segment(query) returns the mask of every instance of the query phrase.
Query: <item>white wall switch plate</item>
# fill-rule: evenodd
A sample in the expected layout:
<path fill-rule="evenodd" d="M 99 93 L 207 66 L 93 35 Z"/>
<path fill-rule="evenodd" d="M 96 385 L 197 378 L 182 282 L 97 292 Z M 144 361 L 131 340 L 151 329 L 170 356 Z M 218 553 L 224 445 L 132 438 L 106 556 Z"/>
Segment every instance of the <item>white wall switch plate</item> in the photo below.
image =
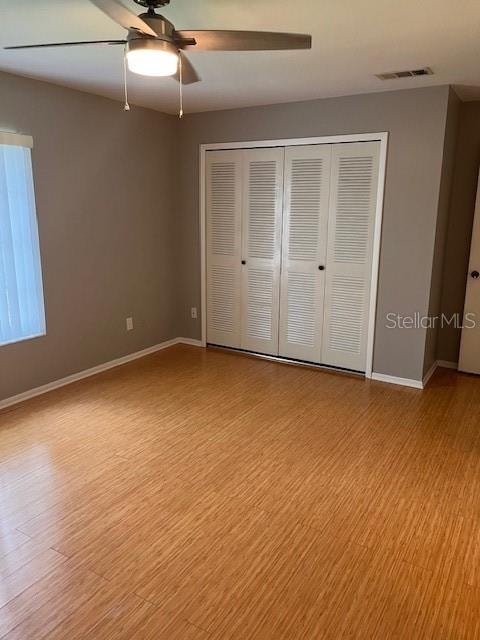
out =
<path fill-rule="evenodd" d="M 191 310 L 191 318 L 193 319 L 197 319 L 197 309 L 196 307 L 192 307 Z"/>
<path fill-rule="evenodd" d="M 128 317 L 127 319 L 126 317 L 126 327 L 127 331 L 129 331 L 133 330 L 134 326 L 133 323 L 133 319 L 132 317 Z"/>

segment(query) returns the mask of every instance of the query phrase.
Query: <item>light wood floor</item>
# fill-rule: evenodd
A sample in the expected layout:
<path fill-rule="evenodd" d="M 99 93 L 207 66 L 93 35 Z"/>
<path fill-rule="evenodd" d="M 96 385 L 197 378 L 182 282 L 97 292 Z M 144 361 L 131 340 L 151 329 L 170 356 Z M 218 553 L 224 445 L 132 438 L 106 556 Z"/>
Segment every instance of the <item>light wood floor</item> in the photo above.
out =
<path fill-rule="evenodd" d="M 0 413 L 0 638 L 23 640 L 187 640 L 382 639 L 460 639 L 480 637 L 480 379 L 440 370 L 424 392 L 193 347 L 179 346 L 48 394 Z"/>

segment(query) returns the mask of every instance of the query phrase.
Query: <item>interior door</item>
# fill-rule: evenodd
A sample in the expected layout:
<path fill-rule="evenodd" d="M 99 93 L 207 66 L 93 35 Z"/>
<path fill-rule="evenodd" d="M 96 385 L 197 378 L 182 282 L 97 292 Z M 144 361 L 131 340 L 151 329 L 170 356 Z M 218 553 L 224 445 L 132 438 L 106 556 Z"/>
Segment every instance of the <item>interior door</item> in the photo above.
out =
<path fill-rule="evenodd" d="M 331 154 L 332 144 L 290 147 L 285 150 L 285 172 L 281 286 L 279 352 L 281 356 L 313 362 L 321 362 L 321 345 L 322 339 L 328 216 Z"/>
<path fill-rule="evenodd" d="M 242 241 L 241 278 L 241 347 L 246 350 L 278 356 L 279 296 L 279 285 L 281 248 L 283 175 L 284 148 L 244 150 L 243 155 Z"/>
<path fill-rule="evenodd" d="M 242 167 L 242 151 L 211 151 L 206 153 L 206 202 L 207 274 L 207 341 L 212 344 L 239 348 L 241 339 L 241 223 Z"/>
<path fill-rule="evenodd" d="M 479 185 L 477 189 L 477 193 L 469 263 L 469 272 L 467 280 L 464 316 L 459 359 L 459 370 L 464 372 L 480 374 L 480 178 Z"/>
<path fill-rule="evenodd" d="M 364 142 L 359 143 L 336 144 L 332 146 L 332 162 L 327 252 L 324 323 L 322 347 L 322 363 L 330 365 L 365 372 L 374 230 L 377 192 L 380 142 Z"/>

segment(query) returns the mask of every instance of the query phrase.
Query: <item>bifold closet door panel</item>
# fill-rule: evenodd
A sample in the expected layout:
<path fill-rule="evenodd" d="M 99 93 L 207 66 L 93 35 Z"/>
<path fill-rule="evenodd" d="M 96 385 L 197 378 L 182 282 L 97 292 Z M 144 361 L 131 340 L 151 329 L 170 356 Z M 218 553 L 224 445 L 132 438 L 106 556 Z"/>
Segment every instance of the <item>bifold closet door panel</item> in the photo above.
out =
<path fill-rule="evenodd" d="M 206 153 L 206 199 L 207 279 L 207 342 L 214 344 L 239 348 L 241 340 L 241 207 L 242 181 L 242 151 L 212 151 Z"/>
<path fill-rule="evenodd" d="M 283 172 L 284 148 L 243 150 L 242 245 L 241 307 L 242 311 L 241 324 L 242 328 L 241 347 L 247 350 L 278 356 L 279 298 L 283 192 Z"/>
<path fill-rule="evenodd" d="M 323 322 L 323 314 L 329 197 L 331 152 L 331 145 L 313 145 L 287 148 L 285 154 L 285 174 L 282 255 L 280 317 L 279 355 L 286 357 L 320 363 Z"/>
<path fill-rule="evenodd" d="M 365 372 L 369 313 L 373 243 L 377 193 L 380 145 L 377 141 L 359 143 L 337 144 L 332 146 L 332 161 L 328 231 L 325 300 L 324 331 L 322 346 L 322 363 Z"/>

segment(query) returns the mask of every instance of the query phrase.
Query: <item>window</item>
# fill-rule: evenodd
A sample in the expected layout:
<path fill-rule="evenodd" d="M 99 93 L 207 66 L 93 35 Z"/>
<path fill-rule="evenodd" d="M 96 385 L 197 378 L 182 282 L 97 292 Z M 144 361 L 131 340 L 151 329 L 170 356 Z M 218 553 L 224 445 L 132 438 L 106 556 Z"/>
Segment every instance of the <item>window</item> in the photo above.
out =
<path fill-rule="evenodd" d="M 40 257 L 31 157 L 32 140 L 27 136 L 0 132 L 0 345 L 45 334 L 45 321 Z"/>

